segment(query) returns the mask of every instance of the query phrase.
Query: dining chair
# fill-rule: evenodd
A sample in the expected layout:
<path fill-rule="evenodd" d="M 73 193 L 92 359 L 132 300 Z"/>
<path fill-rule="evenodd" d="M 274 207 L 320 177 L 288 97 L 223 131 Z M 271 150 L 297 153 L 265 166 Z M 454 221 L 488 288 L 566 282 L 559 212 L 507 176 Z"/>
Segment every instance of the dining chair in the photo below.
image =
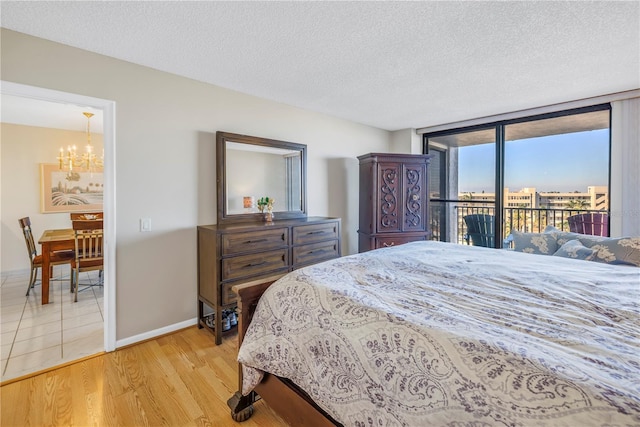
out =
<path fill-rule="evenodd" d="M 81 220 L 102 220 L 103 218 L 103 212 L 87 212 L 83 213 L 70 213 L 70 218 L 72 221 Z"/>
<path fill-rule="evenodd" d="M 72 220 L 75 239 L 75 257 L 72 263 L 72 287 L 75 293 L 73 302 L 77 302 L 79 289 L 80 285 L 84 285 L 88 289 L 93 286 L 102 286 L 103 282 L 101 274 L 98 283 L 79 284 L 79 273 L 98 270 L 99 271 L 103 270 L 103 253 L 104 245 L 103 220 Z"/>
<path fill-rule="evenodd" d="M 86 220 L 103 220 L 103 212 L 87 212 L 79 213 L 75 212 L 77 213 L 70 213 L 70 217 L 71 221 Z M 99 270 L 99 277 L 102 278 L 103 270 Z"/>
<path fill-rule="evenodd" d="M 37 248 L 35 244 L 31 227 L 31 222 L 29 217 L 19 218 L 19 223 L 22 230 L 30 259 L 31 269 L 29 282 L 26 296 L 29 296 L 30 291 L 35 285 L 37 274 L 37 270 L 42 267 L 43 260 L 42 255 L 37 253 Z M 58 251 L 50 253 L 50 275 L 53 276 L 53 265 L 71 264 L 74 258 L 74 252 L 69 250 L 64 251 Z M 70 274 L 70 281 L 72 280 Z"/>

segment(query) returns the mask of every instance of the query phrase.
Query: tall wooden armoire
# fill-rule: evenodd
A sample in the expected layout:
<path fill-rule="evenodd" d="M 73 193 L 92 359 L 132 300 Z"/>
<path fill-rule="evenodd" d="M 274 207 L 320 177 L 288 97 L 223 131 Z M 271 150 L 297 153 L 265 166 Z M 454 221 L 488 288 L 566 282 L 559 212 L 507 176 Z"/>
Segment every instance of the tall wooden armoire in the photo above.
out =
<path fill-rule="evenodd" d="M 427 168 L 431 156 L 385 153 L 371 153 L 357 157 L 360 163 L 359 180 L 359 253 L 379 248 L 393 246 L 419 240 L 428 240 L 430 235 L 428 212 L 428 201 Z"/>

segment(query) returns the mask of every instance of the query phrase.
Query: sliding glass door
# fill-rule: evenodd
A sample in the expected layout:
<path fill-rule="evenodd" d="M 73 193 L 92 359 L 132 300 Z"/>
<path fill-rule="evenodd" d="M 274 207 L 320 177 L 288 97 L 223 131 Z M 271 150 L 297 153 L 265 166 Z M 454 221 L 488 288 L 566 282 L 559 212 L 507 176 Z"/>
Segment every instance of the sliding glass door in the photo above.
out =
<path fill-rule="evenodd" d="M 569 230 L 568 218 L 574 215 L 592 212 L 609 212 L 609 110 L 601 110 L 581 114 L 556 117 L 530 122 L 505 125 L 504 202 L 505 233 L 509 233 L 512 229 L 527 232 L 542 232 L 548 224 L 560 229 Z"/>
<path fill-rule="evenodd" d="M 583 109 L 490 124 L 482 127 L 449 130 L 424 135 L 424 152 L 434 155 L 430 172 L 430 206 L 432 238 L 437 240 L 484 246 L 502 247 L 511 231 L 541 232 L 548 224 L 568 231 L 568 217 L 579 213 L 600 212 L 608 213 L 609 205 L 610 110 L 608 104 Z M 486 238 L 477 234 L 492 236 Z"/>
<path fill-rule="evenodd" d="M 430 207 L 432 238 L 437 240 L 473 244 L 468 231 L 467 222 L 480 215 L 491 215 L 482 219 L 494 221 L 496 205 L 496 132 L 494 128 L 463 131 L 429 138 L 430 154 L 435 154 L 432 164 L 438 164 L 439 186 L 437 193 L 432 190 L 430 196 Z M 430 178 L 432 183 L 437 179 L 433 169 L 430 164 Z M 483 224 L 487 230 L 495 229 L 495 222 Z"/>

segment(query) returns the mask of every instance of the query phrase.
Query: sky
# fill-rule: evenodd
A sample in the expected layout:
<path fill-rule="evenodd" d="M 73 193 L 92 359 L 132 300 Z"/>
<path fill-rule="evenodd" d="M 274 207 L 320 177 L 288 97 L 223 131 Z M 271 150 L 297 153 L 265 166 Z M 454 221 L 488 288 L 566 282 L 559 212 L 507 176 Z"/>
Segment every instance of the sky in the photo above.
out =
<path fill-rule="evenodd" d="M 512 191 L 518 191 L 525 187 L 535 187 L 538 192 L 554 191 L 567 192 L 586 192 L 588 186 L 600 185 L 607 186 L 609 170 L 609 129 L 548 136 L 507 142 L 505 150 L 505 186 Z M 464 147 L 459 150 L 459 192 L 494 192 L 495 180 L 495 143 Z"/>

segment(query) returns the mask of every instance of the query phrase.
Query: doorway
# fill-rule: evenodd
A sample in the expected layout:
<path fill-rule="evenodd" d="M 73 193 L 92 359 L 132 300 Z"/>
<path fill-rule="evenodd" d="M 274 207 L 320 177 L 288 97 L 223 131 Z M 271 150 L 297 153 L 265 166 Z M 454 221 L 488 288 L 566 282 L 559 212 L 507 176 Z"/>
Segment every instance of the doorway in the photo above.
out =
<path fill-rule="evenodd" d="M 113 101 L 25 85 L 2 81 L 0 91 L 2 96 L 6 95 L 34 100 L 40 100 L 63 105 L 75 105 L 101 111 L 103 116 L 104 173 L 104 191 L 103 200 L 105 241 L 104 250 L 104 304 L 103 308 L 104 328 L 103 346 L 105 351 L 113 351 L 115 347 L 115 251 L 116 244 L 115 211 L 115 102 Z M 6 224 L 3 218 L 3 228 L 11 229 L 11 223 Z M 7 217 L 6 222 L 10 222 Z"/>

